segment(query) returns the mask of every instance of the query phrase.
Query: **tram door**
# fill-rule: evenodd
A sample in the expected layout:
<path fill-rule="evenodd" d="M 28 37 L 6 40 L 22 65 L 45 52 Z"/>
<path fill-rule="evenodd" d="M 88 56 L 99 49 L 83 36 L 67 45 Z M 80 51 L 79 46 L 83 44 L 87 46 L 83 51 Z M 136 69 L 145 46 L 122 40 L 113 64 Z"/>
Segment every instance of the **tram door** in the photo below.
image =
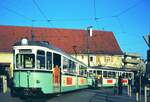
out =
<path fill-rule="evenodd" d="M 97 78 L 96 78 L 98 82 L 98 87 L 101 87 L 102 85 L 102 71 L 101 70 L 97 70 Z"/>
<path fill-rule="evenodd" d="M 61 92 L 61 56 L 58 54 L 54 53 L 53 56 L 53 91 L 57 93 L 60 92 Z"/>

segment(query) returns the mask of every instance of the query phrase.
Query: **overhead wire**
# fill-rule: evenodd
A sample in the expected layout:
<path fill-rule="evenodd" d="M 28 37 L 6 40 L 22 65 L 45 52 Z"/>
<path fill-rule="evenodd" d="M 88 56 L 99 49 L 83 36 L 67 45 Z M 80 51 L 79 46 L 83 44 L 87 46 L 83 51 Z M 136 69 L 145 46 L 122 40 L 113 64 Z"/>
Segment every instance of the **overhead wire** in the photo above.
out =
<path fill-rule="evenodd" d="M 139 0 L 139 1 L 126 9 L 117 14 L 112 16 L 112 17 L 116 19 L 119 25 L 121 30 L 122 30 L 122 33 L 126 33 L 124 30 L 123 24 L 121 22 L 119 18 L 119 17 L 125 13 L 126 13 L 132 9 L 136 7 L 140 4 L 141 4 L 141 2 L 145 1 L 143 0 Z"/>
<path fill-rule="evenodd" d="M 93 7 L 94 11 L 93 9 L 94 13 L 94 20 L 98 29 L 100 28 L 99 23 L 97 20 L 101 19 L 99 18 L 97 18 L 96 11 L 96 2 L 97 1 L 93 0 Z"/>
<path fill-rule="evenodd" d="M 122 32 L 120 33 L 127 33 L 124 31 L 124 27 L 123 24 L 122 24 L 120 19 L 118 18 L 120 17 L 115 17 L 115 18 L 117 21 L 119 25 Z"/>
<path fill-rule="evenodd" d="M 15 14 L 16 15 L 21 17 L 29 21 L 32 21 L 32 19 L 20 13 L 19 13 L 16 11 L 5 6 L 1 5 L 2 8 L 10 12 Z"/>
<path fill-rule="evenodd" d="M 42 16 L 48 20 L 47 16 L 45 14 L 41 9 L 35 0 L 32 0 L 33 2 L 36 6 L 42 15 Z"/>
<path fill-rule="evenodd" d="M 41 22 L 45 21 L 44 22 L 46 21 L 47 22 L 53 27 L 52 21 L 66 21 L 64 22 L 71 21 L 78 21 L 93 20 L 94 18 L 94 22 L 95 21 L 98 28 L 99 28 L 99 20 L 109 18 L 113 17 L 111 18 L 116 18 L 116 21 L 117 19 L 119 26 L 120 24 L 120 27 L 123 31 L 123 28 L 124 30 L 123 25 L 118 17 L 119 17 L 123 14 L 128 12 L 130 10 L 136 7 L 142 2 L 145 0 L 140 0 L 135 4 L 124 10 L 117 14 L 111 16 L 103 17 L 97 17 L 96 10 L 96 0 L 93 1 L 94 13 L 94 17 L 92 18 L 84 18 L 70 19 L 49 19 L 46 15 L 42 10 L 36 1 L 37 0 L 32 0 L 35 5 L 38 9 L 41 14 L 46 20 L 39 20 L 34 20 L 16 11 L 5 6 L 3 6 L 1 5 L 2 8 L 6 9 L 6 10 L 15 14 L 23 18 L 32 22 L 33 24 L 33 21 L 39 22 L 41 21 Z"/>
<path fill-rule="evenodd" d="M 42 10 L 38 4 L 35 0 L 32 0 L 36 7 L 37 7 L 41 14 L 52 27 L 54 27 L 52 23 L 50 22 L 54 20 L 48 19 L 48 18 Z M 54 30 L 56 33 L 60 33 L 61 35 L 61 31 L 60 30 L 55 28 Z"/>
<path fill-rule="evenodd" d="M 141 2 L 145 1 L 143 0 L 139 0 L 138 2 L 126 9 L 115 15 L 112 15 L 118 17 L 125 13 L 126 13 L 130 10 L 136 7 L 140 4 L 141 4 Z"/>
<path fill-rule="evenodd" d="M 96 2 L 97 1 L 93 0 L 94 12 L 94 20 L 98 19 L 95 17 L 97 16 L 96 13 Z"/>

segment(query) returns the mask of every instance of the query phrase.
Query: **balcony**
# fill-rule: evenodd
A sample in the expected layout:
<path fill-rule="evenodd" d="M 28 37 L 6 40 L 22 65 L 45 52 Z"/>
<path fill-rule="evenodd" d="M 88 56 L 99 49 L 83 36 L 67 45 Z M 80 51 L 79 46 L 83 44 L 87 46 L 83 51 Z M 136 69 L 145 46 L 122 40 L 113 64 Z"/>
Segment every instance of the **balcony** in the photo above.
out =
<path fill-rule="evenodd" d="M 126 63 L 138 64 L 140 61 L 141 60 L 133 59 L 124 59 L 123 62 Z"/>
<path fill-rule="evenodd" d="M 140 54 L 136 53 L 125 53 L 125 56 L 128 56 L 138 58 L 140 57 Z"/>
<path fill-rule="evenodd" d="M 124 65 L 124 68 L 131 69 L 137 69 L 137 65 Z"/>

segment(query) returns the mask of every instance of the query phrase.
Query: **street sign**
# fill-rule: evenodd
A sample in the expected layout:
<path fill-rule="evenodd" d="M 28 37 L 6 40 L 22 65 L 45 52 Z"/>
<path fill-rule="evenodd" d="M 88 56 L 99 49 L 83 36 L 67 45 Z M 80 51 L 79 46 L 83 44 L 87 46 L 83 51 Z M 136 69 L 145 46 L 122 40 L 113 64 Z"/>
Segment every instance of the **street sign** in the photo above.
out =
<path fill-rule="evenodd" d="M 150 47 L 150 35 L 144 35 L 143 37 L 148 46 Z"/>

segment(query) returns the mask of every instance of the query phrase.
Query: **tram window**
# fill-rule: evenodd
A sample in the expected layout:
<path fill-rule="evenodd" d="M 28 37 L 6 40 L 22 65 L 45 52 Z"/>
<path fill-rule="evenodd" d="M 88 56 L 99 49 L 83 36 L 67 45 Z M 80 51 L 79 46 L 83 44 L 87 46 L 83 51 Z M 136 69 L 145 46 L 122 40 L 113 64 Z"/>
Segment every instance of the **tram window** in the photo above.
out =
<path fill-rule="evenodd" d="M 35 55 L 33 54 L 17 54 L 16 57 L 16 68 L 31 68 L 35 67 Z"/>
<path fill-rule="evenodd" d="M 60 69 L 61 63 L 61 55 L 54 53 L 53 54 L 53 63 L 55 68 L 56 66 L 57 65 Z"/>
<path fill-rule="evenodd" d="M 126 78 L 126 73 L 122 73 L 122 78 Z"/>
<path fill-rule="evenodd" d="M 94 70 L 93 73 L 94 76 L 96 76 L 96 70 Z"/>
<path fill-rule="evenodd" d="M 63 57 L 63 71 L 66 72 L 70 72 L 68 71 L 69 67 L 69 59 L 68 59 L 65 57 Z"/>
<path fill-rule="evenodd" d="M 89 70 L 89 76 L 94 77 L 96 76 L 96 71 L 94 70 Z"/>
<path fill-rule="evenodd" d="M 103 73 L 103 77 L 106 77 L 107 79 L 107 71 L 104 71 Z"/>
<path fill-rule="evenodd" d="M 126 73 L 125 78 L 129 78 L 129 73 Z"/>
<path fill-rule="evenodd" d="M 37 68 L 40 69 L 45 69 L 45 52 L 40 50 L 38 50 L 37 53 Z"/>
<path fill-rule="evenodd" d="M 87 74 L 86 68 L 83 66 L 79 66 L 79 74 L 82 75 L 86 76 Z"/>
<path fill-rule="evenodd" d="M 112 72 L 108 72 L 108 77 L 111 78 L 112 78 Z"/>
<path fill-rule="evenodd" d="M 73 61 L 69 60 L 69 72 L 71 73 L 75 73 L 76 72 L 75 68 L 76 70 L 76 65 L 74 61 L 73 63 Z"/>
<path fill-rule="evenodd" d="M 132 76 L 132 74 L 130 73 L 128 73 L 129 76 L 127 77 L 131 78 Z"/>
<path fill-rule="evenodd" d="M 52 66 L 52 53 L 51 52 L 47 52 L 47 69 L 51 70 Z"/>
<path fill-rule="evenodd" d="M 102 71 L 97 71 L 97 75 L 102 75 Z"/>
<path fill-rule="evenodd" d="M 93 76 L 93 72 L 94 71 L 90 70 L 89 69 L 88 76 L 92 77 Z"/>
<path fill-rule="evenodd" d="M 111 76 L 112 78 L 116 78 L 116 72 L 111 72 Z"/>
<path fill-rule="evenodd" d="M 126 73 L 126 78 L 129 78 L 129 73 Z"/>

